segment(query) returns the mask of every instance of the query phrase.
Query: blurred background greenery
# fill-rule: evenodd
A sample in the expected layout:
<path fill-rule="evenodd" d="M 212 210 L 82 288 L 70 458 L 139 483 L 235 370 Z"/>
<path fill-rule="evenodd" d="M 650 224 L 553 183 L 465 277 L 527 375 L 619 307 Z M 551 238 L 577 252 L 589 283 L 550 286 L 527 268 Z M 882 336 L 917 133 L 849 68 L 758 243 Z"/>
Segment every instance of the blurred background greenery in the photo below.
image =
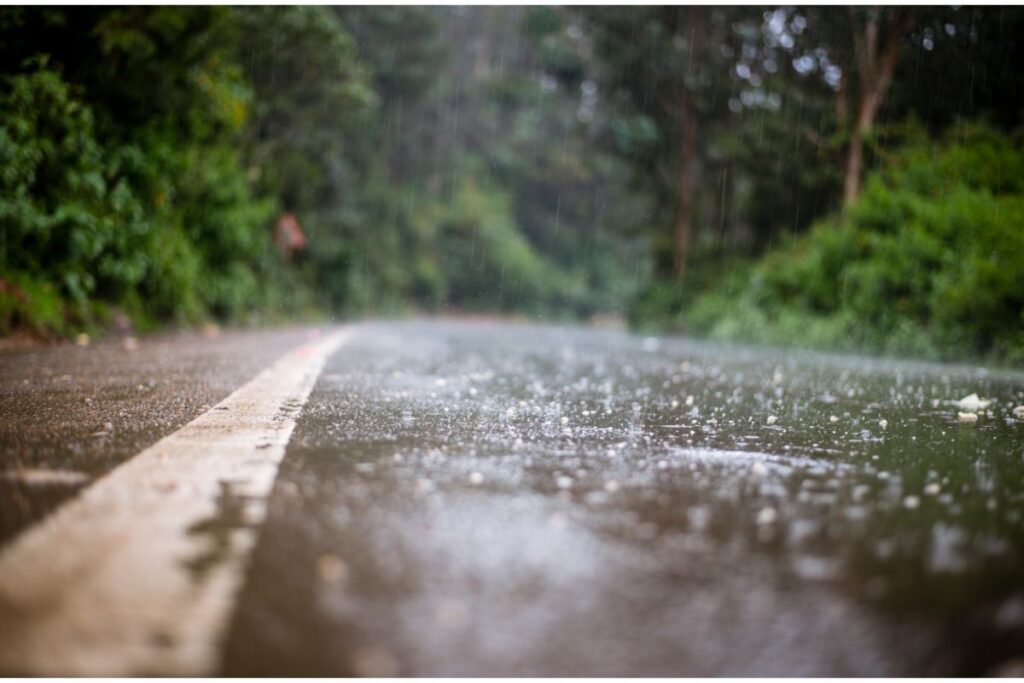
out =
<path fill-rule="evenodd" d="M 674 330 L 728 340 L 1024 364 L 1024 64 L 1021 8 L 509 7 L 0 7 L 0 332 L 53 336 L 219 321 L 253 323 L 321 316 L 399 315 L 410 312 L 496 313 L 569 320 L 625 318 L 638 328 Z M 284 216 L 294 216 L 305 239 L 288 243 Z"/>

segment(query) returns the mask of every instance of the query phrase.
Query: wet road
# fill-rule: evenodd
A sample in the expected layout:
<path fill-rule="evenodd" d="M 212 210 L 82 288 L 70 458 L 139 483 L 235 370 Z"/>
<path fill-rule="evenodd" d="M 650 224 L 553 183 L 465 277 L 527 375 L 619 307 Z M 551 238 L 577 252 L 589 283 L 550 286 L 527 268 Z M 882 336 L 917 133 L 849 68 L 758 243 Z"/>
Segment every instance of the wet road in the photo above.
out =
<path fill-rule="evenodd" d="M 0 352 L 0 544 L 42 517 L 110 469 L 202 413 L 305 338 L 307 330 L 289 329 L 264 332 L 151 336 L 140 342 L 132 337 L 82 348 L 70 344 Z"/>
<path fill-rule="evenodd" d="M 234 675 L 914 675 L 1017 673 L 1024 664 L 1024 424 L 1011 410 L 1024 402 L 1024 375 L 978 369 L 722 347 L 594 330 L 487 323 L 408 323 L 356 325 L 349 342 L 329 359 L 296 423 L 221 647 L 220 673 Z M 188 420 L 301 337 L 300 330 L 190 343 L 206 351 L 202 361 L 168 343 L 162 366 L 148 373 L 162 402 L 147 403 L 132 358 L 112 353 L 81 376 L 75 369 L 102 348 L 38 353 L 31 361 L 0 358 L 5 409 L 0 444 L 4 468 L 60 469 L 66 456 L 91 477 Z M 37 483 L 18 480 L 19 503 L 4 489 L 0 507 L 12 536 L 58 503 L 36 501 Z M 115 408 L 141 422 L 127 445 L 117 446 L 119 428 L 98 446 L 78 435 Z M 56 416 L 62 401 L 88 395 L 106 407 L 56 424 L 28 419 L 28 405 L 48 406 L 32 413 Z M 969 411 L 955 402 L 973 392 L 992 403 Z M 962 411 L 978 414 L 977 422 L 961 422 Z"/>

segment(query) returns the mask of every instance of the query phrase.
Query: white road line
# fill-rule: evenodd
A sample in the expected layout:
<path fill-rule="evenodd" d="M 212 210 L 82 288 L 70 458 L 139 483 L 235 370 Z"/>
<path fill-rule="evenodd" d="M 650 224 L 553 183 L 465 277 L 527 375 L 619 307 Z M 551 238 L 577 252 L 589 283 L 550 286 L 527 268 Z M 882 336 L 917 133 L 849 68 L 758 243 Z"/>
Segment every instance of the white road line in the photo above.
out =
<path fill-rule="evenodd" d="M 276 474 L 297 418 L 329 356 L 347 340 L 349 332 L 339 331 L 323 336 L 287 354 L 212 409 L 110 472 L 42 522 L 24 532 L 0 553 L 0 672 L 5 674 L 117 676 L 130 675 L 209 675 L 217 670 L 219 647 Z"/>

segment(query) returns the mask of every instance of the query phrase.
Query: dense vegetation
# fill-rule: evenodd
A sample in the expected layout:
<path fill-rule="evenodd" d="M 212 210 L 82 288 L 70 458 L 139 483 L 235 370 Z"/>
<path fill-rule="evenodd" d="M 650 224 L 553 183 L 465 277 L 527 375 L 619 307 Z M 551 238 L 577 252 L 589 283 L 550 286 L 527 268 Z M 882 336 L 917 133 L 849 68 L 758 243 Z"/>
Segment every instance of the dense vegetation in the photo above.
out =
<path fill-rule="evenodd" d="M 957 359 L 986 357 L 1002 362 L 1024 363 L 1024 227 L 1019 184 L 1024 114 L 1022 47 L 1015 35 L 1024 25 L 1024 14 L 1017 8 L 684 8 L 651 8 L 587 10 L 588 25 L 599 59 L 600 82 L 610 91 L 609 130 L 631 136 L 634 175 L 654 200 L 651 218 L 655 275 L 631 306 L 630 319 L 641 327 L 667 327 L 723 339 Z"/>
<path fill-rule="evenodd" d="M 808 233 L 788 239 L 754 264 L 738 268 L 695 300 L 684 316 L 694 329 L 713 338 L 892 353 L 946 359 L 981 356 L 989 353 L 1021 365 L 1024 358 L 1024 151 L 1007 137 L 985 128 L 967 127 L 953 131 L 940 146 L 920 137 L 905 144 L 869 177 L 864 193 L 843 213 L 815 224 Z"/>
<path fill-rule="evenodd" d="M 350 314 L 444 308 L 573 316 L 623 309 L 635 289 L 643 242 L 601 222 L 613 182 L 625 165 L 606 154 L 584 154 L 582 138 L 565 139 L 576 118 L 577 98 L 552 91 L 535 77 L 545 69 L 533 54 L 540 40 L 563 29 L 562 18 L 517 10 L 470 11 L 411 8 L 3 8 L 0 20 L 0 333 L 26 326 L 42 334 L 64 334 L 116 324 L 146 327 L 168 322 L 190 323 L 211 317 L 232 321 L 320 312 Z M 296 215 L 310 245 L 300 253 L 281 253 L 272 243 L 273 227 L 284 211 Z"/>
<path fill-rule="evenodd" d="M 954 358 L 968 355 L 1024 362 L 1024 272 L 1020 181 L 1024 83 L 1019 36 L 1024 17 L 1020 8 L 839 8 L 663 7 L 601 8 L 229 7 L 31 8 L 0 8 L 0 334 L 23 328 L 48 336 L 127 325 L 189 324 L 211 318 L 236 322 L 302 316 L 453 310 L 574 318 L 626 313 L 637 326 L 677 328 L 718 338 Z M 277 248 L 273 230 L 285 213 L 296 216 L 309 244 L 299 251 Z"/>

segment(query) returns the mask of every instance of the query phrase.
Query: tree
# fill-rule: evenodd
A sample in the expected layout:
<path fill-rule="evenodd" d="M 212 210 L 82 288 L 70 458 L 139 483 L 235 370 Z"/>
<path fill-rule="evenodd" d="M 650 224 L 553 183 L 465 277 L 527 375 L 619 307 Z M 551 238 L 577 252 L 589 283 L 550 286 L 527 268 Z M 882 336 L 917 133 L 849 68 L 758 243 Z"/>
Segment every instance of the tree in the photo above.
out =
<path fill-rule="evenodd" d="M 347 185 L 357 182 L 374 151 L 370 145 L 363 147 L 378 101 L 365 66 L 359 60 L 353 38 L 328 7 L 246 7 L 233 10 L 233 60 L 244 66 L 247 80 L 254 93 L 253 115 L 244 135 L 249 162 L 259 173 L 259 183 L 264 190 L 281 198 L 286 209 L 298 213 L 300 220 L 339 201 Z"/>
<path fill-rule="evenodd" d="M 723 57 L 718 52 L 704 49 L 704 44 L 714 44 L 728 33 L 732 9 L 664 7 L 660 8 L 595 8 L 582 11 L 599 65 L 598 74 L 607 95 L 603 101 L 612 111 L 607 127 L 611 144 L 635 168 L 637 183 L 656 200 L 654 221 L 670 228 L 656 238 L 656 265 L 661 274 L 679 279 L 684 275 L 699 211 L 696 188 L 701 184 L 701 171 L 708 159 L 714 128 L 730 118 L 722 92 L 732 86 L 731 78 L 717 79 Z"/>
<path fill-rule="evenodd" d="M 843 203 L 849 205 L 859 194 L 864 172 L 864 141 L 871 131 L 892 84 L 902 43 L 912 28 L 915 15 L 907 9 L 851 8 L 849 13 L 853 39 L 858 89 L 856 110 L 851 125 L 850 139 L 844 175 Z M 840 125 L 844 125 L 849 117 L 846 106 L 850 75 L 845 73 L 837 91 L 837 117 Z"/>
<path fill-rule="evenodd" d="M 680 154 L 678 188 L 678 205 L 675 222 L 675 234 L 673 266 L 673 276 L 681 281 L 685 273 L 693 217 L 694 179 L 694 169 L 696 164 L 698 127 L 696 98 L 699 85 L 701 54 L 702 49 L 701 40 L 703 9 L 695 4 L 688 9 L 687 31 L 689 35 L 689 55 L 686 67 L 686 75 L 679 93 L 680 108 Z"/>

